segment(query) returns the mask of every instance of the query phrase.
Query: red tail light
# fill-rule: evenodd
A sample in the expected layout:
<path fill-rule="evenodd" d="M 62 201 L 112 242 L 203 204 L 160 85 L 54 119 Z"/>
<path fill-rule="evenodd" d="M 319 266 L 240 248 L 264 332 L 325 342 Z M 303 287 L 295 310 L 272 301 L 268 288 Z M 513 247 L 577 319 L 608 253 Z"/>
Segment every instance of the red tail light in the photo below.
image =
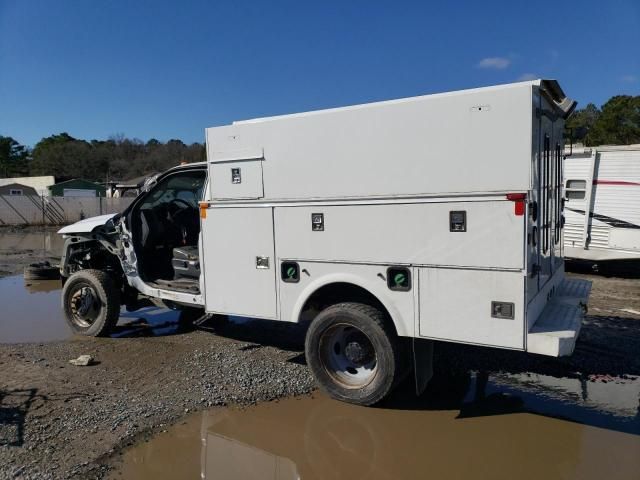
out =
<path fill-rule="evenodd" d="M 514 214 L 517 216 L 523 216 L 525 212 L 525 207 L 526 193 L 508 193 L 506 196 L 507 200 L 514 201 Z"/>

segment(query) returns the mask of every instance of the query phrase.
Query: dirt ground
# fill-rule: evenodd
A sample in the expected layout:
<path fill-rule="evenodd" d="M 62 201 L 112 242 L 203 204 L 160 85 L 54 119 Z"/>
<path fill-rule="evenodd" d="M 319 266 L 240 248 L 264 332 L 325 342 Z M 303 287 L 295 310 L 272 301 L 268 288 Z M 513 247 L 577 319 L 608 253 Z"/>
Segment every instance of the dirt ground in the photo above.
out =
<path fill-rule="evenodd" d="M 308 393 L 313 387 L 312 378 L 299 357 L 300 351 L 279 340 L 272 346 L 273 340 L 282 337 L 276 325 L 263 329 L 265 344 L 260 345 L 243 339 L 251 336 L 244 325 L 223 325 L 215 327 L 225 337 L 206 330 L 157 337 L 82 339 L 43 344 L 0 345 L 0 478 L 101 478 L 107 467 L 109 457 L 141 436 L 164 428 L 189 412 L 217 405 L 253 403 Z M 84 367 L 72 366 L 68 360 L 88 353 L 96 359 L 96 365 Z"/>
<path fill-rule="evenodd" d="M 127 446 L 166 428 L 188 413 L 210 407 L 231 404 L 245 405 L 308 393 L 313 390 L 313 381 L 305 364 L 302 345 L 303 332 L 297 328 L 275 322 L 231 323 L 217 318 L 200 330 L 157 336 L 144 330 L 131 337 L 98 339 L 74 338 L 68 341 L 34 344 L 0 344 L 0 478 L 103 478 L 121 451 Z M 440 343 L 436 348 L 436 379 L 446 379 L 452 370 L 479 370 L 533 372 L 561 376 L 582 376 L 586 378 L 640 374 L 640 281 L 580 275 L 593 281 L 590 310 L 573 357 L 557 359 L 507 351 Z M 68 360 L 88 353 L 95 358 L 95 365 L 80 367 L 70 365 Z"/>

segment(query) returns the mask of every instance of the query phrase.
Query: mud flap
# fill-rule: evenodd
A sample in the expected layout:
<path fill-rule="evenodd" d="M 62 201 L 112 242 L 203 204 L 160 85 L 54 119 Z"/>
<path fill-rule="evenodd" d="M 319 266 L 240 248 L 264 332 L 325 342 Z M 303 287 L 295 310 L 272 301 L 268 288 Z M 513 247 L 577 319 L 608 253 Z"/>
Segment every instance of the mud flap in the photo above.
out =
<path fill-rule="evenodd" d="M 425 390 L 429 382 L 433 375 L 433 341 L 424 339 L 414 338 L 412 347 L 416 390 L 416 395 L 422 394 Z"/>

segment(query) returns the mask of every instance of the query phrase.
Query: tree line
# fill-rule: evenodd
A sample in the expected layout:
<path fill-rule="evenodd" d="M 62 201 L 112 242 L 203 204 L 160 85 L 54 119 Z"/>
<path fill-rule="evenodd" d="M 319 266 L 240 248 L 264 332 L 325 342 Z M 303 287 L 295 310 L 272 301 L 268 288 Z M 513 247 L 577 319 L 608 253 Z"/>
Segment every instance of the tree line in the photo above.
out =
<path fill-rule="evenodd" d="M 14 138 L 0 135 L 0 177 L 8 177 L 52 175 L 59 179 L 82 178 L 99 182 L 104 182 L 108 180 L 122 181 L 156 172 L 161 172 L 180 163 L 201 161 L 205 159 L 205 147 L 199 143 L 188 145 L 179 140 L 173 139 L 164 143 L 154 139 L 145 142 L 116 135 L 106 140 L 88 140 L 77 139 L 65 133 L 45 137 L 31 149 L 19 144 Z"/>
<path fill-rule="evenodd" d="M 31 150 L 8 136 L 0 136 L 0 177 L 52 175 L 58 179 L 81 178 L 102 182 L 109 180 L 121 181 L 165 170 L 182 162 L 201 161 L 205 159 L 205 147 L 199 143 L 188 145 L 179 140 L 173 139 L 165 143 L 152 139 L 145 143 L 137 139 L 129 139 L 122 136 L 115 136 L 106 140 L 88 140 L 77 139 L 65 133 L 42 138 Z M 640 96 L 617 95 L 611 98 L 599 108 L 592 103 L 576 111 L 566 123 L 566 137 L 589 146 L 608 144 L 628 145 L 640 142 Z"/>
<path fill-rule="evenodd" d="M 574 143 L 579 142 L 587 146 L 610 145 L 627 145 L 640 143 L 640 96 L 619 95 L 611 97 L 600 109 L 592 103 L 587 104 L 584 108 L 577 110 L 569 119 L 566 124 L 565 138 L 573 138 Z"/>

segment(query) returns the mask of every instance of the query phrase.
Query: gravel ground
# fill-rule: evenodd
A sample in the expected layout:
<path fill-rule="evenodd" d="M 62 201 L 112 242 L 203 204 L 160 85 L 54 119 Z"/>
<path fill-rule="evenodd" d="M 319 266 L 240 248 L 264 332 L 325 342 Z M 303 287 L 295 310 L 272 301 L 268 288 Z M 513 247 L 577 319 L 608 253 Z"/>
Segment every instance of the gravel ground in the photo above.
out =
<path fill-rule="evenodd" d="M 246 405 L 311 392 L 314 384 L 302 354 L 303 330 L 288 324 L 265 321 L 236 324 L 216 318 L 206 329 L 157 337 L 151 336 L 105 339 L 74 338 L 68 341 L 43 344 L 0 345 L 0 478 L 102 478 L 123 448 L 165 428 L 189 412 L 205 408 L 230 404 Z M 556 359 L 508 351 L 441 343 L 436 346 L 436 381 L 447 382 L 452 373 L 479 370 L 543 373 L 558 376 L 598 378 L 607 376 L 640 375 L 640 281 L 588 276 L 594 283 L 590 307 L 576 351 L 572 357 Z M 82 354 L 91 354 L 97 363 L 86 367 L 72 366 L 68 361 Z"/>
<path fill-rule="evenodd" d="M 244 405 L 307 393 L 312 390 L 313 381 L 304 363 L 299 361 L 300 352 L 282 341 L 282 328 L 272 325 L 260 326 L 265 339 L 279 338 L 277 346 L 259 345 L 241 340 L 245 331 L 257 325 L 222 325 L 218 329 L 228 337 L 217 336 L 210 331 L 197 331 L 160 337 L 104 339 L 80 339 L 48 344 L 0 345 L 0 478 L 101 478 L 107 469 L 108 458 L 115 452 L 149 434 L 161 430 L 190 411 L 219 405 L 234 404 Z M 88 353 L 96 359 L 96 365 L 81 367 L 70 365 L 68 360 Z"/>

